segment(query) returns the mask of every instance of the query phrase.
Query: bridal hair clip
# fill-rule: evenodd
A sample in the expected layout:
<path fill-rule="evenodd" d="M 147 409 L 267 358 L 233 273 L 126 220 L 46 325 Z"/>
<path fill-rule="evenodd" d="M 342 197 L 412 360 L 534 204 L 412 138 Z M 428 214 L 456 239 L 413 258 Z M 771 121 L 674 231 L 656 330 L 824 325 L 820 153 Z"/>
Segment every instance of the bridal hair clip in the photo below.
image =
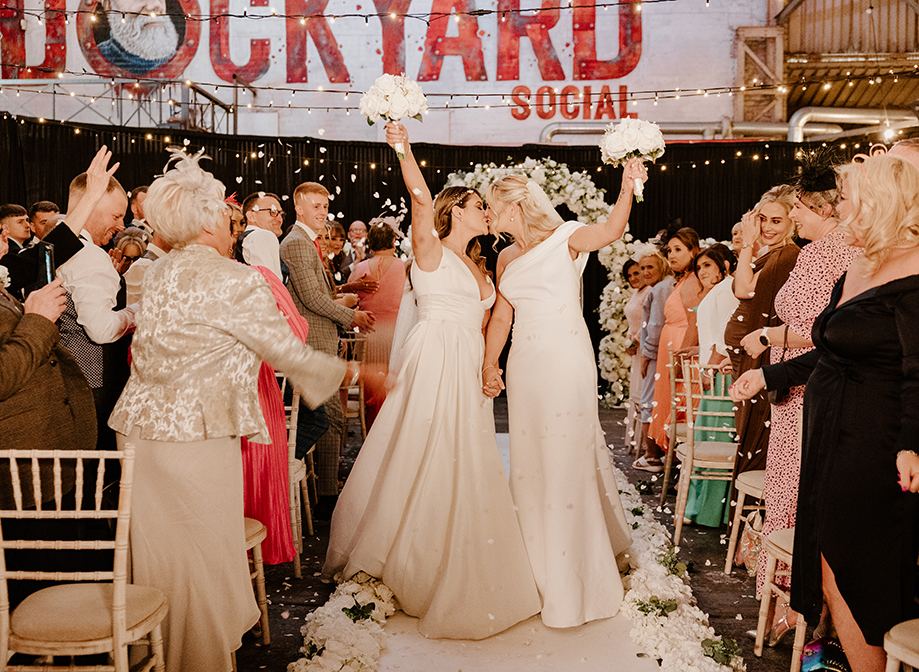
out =
<path fill-rule="evenodd" d="M 534 180 L 527 180 L 526 186 L 529 193 L 535 201 L 538 209 L 549 215 L 561 220 L 561 218 L 556 211 L 549 198 L 542 188 Z"/>

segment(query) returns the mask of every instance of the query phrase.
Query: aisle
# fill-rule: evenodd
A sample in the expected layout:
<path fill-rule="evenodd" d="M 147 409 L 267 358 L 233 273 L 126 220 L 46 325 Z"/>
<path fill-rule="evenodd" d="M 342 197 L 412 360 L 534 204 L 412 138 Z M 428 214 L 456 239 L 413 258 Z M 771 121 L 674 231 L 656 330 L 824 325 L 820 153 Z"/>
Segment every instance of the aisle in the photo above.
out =
<path fill-rule="evenodd" d="M 556 629 L 545 627 L 537 615 L 496 636 L 480 641 L 427 640 L 417 631 L 417 619 L 398 612 L 386 622 L 387 650 L 380 662 L 380 672 L 519 672 L 538 670 L 565 671 L 577 668 L 581 672 L 638 672 L 658 670 L 657 663 L 642 653 L 629 637 L 631 622 L 621 616 L 589 623 L 576 628 Z M 497 441 L 505 471 L 509 473 L 509 435 L 499 432 Z"/>
<path fill-rule="evenodd" d="M 480 641 L 428 640 L 418 633 L 416 620 L 398 611 L 385 625 L 388 648 L 380 660 L 379 672 L 528 672 L 532 671 L 625 672 L 650 672 L 659 669 L 657 663 L 642 653 L 629 637 L 631 622 L 621 616 L 589 623 L 576 628 L 554 629 L 545 627 L 537 615 L 496 636 Z"/>

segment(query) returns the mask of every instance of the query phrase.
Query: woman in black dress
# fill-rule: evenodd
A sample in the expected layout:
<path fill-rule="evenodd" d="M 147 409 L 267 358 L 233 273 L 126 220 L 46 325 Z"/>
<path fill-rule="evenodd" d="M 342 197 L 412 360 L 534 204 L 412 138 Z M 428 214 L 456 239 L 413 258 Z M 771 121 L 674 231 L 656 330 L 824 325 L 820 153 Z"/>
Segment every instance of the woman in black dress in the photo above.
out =
<path fill-rule="evenodd" d="M 919 547 L 919 455 L 919 448 L 919 169 L 895 156 L 877 156 L 839 169 L 843 198 L 838 207 L 848 242 L 866 250 L 835 286 L 828 308 L 816 319 L 812 334 L 816 349 L 795 359 L 744 374 L 732 387 L 735 400 L 748 399 L 763 389 L 782 389 L 806 383 L 802 462 L 791 586 L 791 607 L 815 624 L 825 599 L 853 672 L 883 672 L 885 665 L 882 636 L 894 625 L 914 616 L 914 575 Z"/>

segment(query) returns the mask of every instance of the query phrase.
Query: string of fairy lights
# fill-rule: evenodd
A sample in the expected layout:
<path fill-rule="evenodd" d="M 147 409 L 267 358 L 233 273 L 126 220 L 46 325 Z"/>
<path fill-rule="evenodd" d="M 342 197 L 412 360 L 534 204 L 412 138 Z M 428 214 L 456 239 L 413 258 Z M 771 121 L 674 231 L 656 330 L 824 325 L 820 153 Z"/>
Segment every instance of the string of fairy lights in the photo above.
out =
<path fill-rule="evenodd" d="M 296 145 L 282 141 L 258 143 L 254 149 L 244 150 L 209 146 L 201 143 L 200 134 L 184 138 L 182 130 L 134 131 L 122 131 L 120 137 L 110 131 L 67 124 L 75 136 L 90 135 L 113 146 L 120 142 L 130 146 L 145 141 L 163 147 L 179 147 L 184 151 L 196 151 L 201 148 L 216 161 L 236 161 L 239 168 L 243 169 L 251 164 L 263 176 L 274 164 L 278 170 L 289 170 L 297 174 L 306 169 L 318 175 L 317 181 L 324 182 L 326 175 L 338 182 L 334 172 L 343 168 L 358 170 L 362 167 L 388 174 L 398 170 L 398 162 L 386 152 L 380 161 L 333 157 L 329 153 L 329 148 L 337 143 L 315 139 L 305 138 Z M 659 160 L 648 168 L 662 178 L 681 170 L 714 169 L 741 161 L 756 164 L 770 162 L 772 141 L 737 141 L 743 144 L 742 148 L 732 147 L 724 158 L 676 160 Z M 813 152 L 812 146 L 833 146 L 843 155 L 867 151 L 873 145 L 867 141 L 842 141 L 838 142 L 805 143 L 806 147 L 795 149 L 795 156 L 800 159 L 805 152 Z M 423 170 L 444 176 L 445 167 L 431 164 L 425 156 L 424 147 L 416 150 L 419 165 Z M 598 152 L 596 165 L 579 169 L 586 174 L 617 171 L 618 167 L 602 164 Z M 24 125 L 27 120 L 4 115 L 3 120 L 12 119 Z M 494 167 L 501 168 L 516 165 L 509 157 L 507 162 Z M 475 162 L 469 161 L 469 171 L 476 167 Z M 261 180 L 255 179 L 255 185 L 261 185 Z M 48 122 L 39 118 L 39 124 Z M 311 153 L 305 149 L 311 145 Z M 242 176 L 236 181 L 242 184 Z M 352 174 L 352 182 L 357 176 Z"/>
<path fill-rule="evenodd" d="M 398 20 L 413 19 L 429 24 L 435 20 L 452 18 L 457 22 L 463 17 L 478 18 L 497 15 L 504 21 L 508 15 L 517 15 L 574 9 L 599 9 L 606 10 L 631 6 L 640 13 L 642 5 L 678 2 L 678 0 L 618 0 L 610 2 L 589 3 L 578 0 L 567 0 L 560 5 L 529 8 L 475 9 L 467 10 L 453 9 L 449 12 L 431 12 L 417 13 L 389 11 L 385 12 L 350 12 L 328 13 L 324 12 L 288 14 L 281 13 L 271 6 L 266 13 L 252 13 L 246 8 L 239 12 L 224 12 L 209 14 L 196 14 L 188 12 L 142 12 L 117 10 L 110 12 L 125 23 L 129 17 L 166 17 L 188 21 L 205 22 L 232 19 L 252 20 L 281 19 L 305 24 L 311 19 L 323 19 L 332 23 L 341 19 L 361 19 L 367 24 L 371 19 L 386 20 Z M 42 21 L 64 18 L 65 24 L 69 24 L 71 18 L 86 16 L 92 22 L 98 21 L 95 9 L 55 9 L 29 10 L 22 7 L 3 3 L 0 8 L 7 16 L 24 18 L 29 17 Z"/>
<path fill-rule="evenodd" d="M 625 93 L 611 92 L 602 94 L 598 91 L 592 94 L 593 102 L 627 103 L 635 107 L 640 102 L 649 102 L 655 105 L 663 101 L 676 101 L 689 98 L 729 97 L 746 92 L 789 94 L 794 87 L 820 86 L 826 91 L 837 85 L 852 87 L 856 82 L 867 81 L 871 85 L 879 85 L 886 79 L 896 85 L 902 79 L 919 77 L 919 63 L 909 67 L 889 70 L 883 74 L 854 74 L 850 71 L 843 76 L 814 78 L 800 77 L 793 82 L 775 83 L 758 82 L 751 85 L 732 85 L 712 87 L 632 90 Z M 321 85 L 309 88 L 247 84 L 243 87 L 229 83 L 195 82 L 194 86 L 204 90 L 213 89 L 215 93 L 239 87 L 241 95 L 251 95 L 253 99 L 238 106 L 250 110 L 269 110 L 288 109 L 312 111 L 343 111 L 348 114 L 359 109 L 357 103 L 364 92 L 358 89 L 327 88 Z M 0 93 L 67 96 L 89 101 L 93 105 L 99 100 L 110 101 L 113 106 L 119 97 L 127 101 L 141 99 L 160 104 L 176 104 L 174 98 L 156 97 L 170 86 L 193 84 L 191 80 L 165 82 L 161 79 L 139 77 L 128 80 L 102 79 L 95 72 L 35 67 L 24 68 L 19 64 L 2 62 L 0 67 L 21 67 L 27 75 L 34 71 L 63 80 L 66 76 L 94 78 L 101 84 L 108 83 L 121 90 L 98 96 L 71 91 L 67 94 L 35 88 L 34 84 L 17 84 L 8 79 L 0 88 Z M 426 92 L 430 111 L 448 111 L 460 109 L 487 109 L 518 106 L 513 92 L 471 91 L 449 92 Z M 300 103 L 295 100 L 297 94 L 321 94 L 325 97 L 341 96 L 341 103 L 317 102 Z M 545 90 L 545 94 L 566 95 L 565 87 L 546 85 L 533 94 Z M 570 96 L 577 102 L 585 96 L 576 86 Z M 254 101 L 259 93 L 268 94 L 268 103 Z M 274 95 L 289 96 L 289 100 L 275 102 Z"/>

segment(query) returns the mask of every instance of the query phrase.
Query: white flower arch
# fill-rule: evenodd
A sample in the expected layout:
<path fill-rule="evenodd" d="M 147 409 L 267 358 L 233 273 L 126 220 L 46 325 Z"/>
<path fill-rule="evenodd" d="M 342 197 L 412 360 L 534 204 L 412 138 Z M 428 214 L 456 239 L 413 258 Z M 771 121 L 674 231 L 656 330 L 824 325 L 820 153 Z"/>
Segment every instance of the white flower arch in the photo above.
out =
<path fill-rule="evenodd" d="M 564 203 L 583 223 L 594 224 L 608 215 L 610 207 L 604 200 L 605 190 L 597 187 L 587 172 L 571 172 L 567 165 L 548 158 L 538 159 L 528 158 L 517 165 L 477 164 L 471 172 L 456 172 L 449 175 L 445 186 L 466 186 L 484 192 L 493 181 L 506 175 L 523 173 L 543 188 L 554 207 Z M 615 405 L 628 399 L 631 357 L 625 352 L 627 345 L 627 325 L 623 309 L 631 293 L 619 270 L 634 251 L 635 245 L 627 232 L 622 239 L 599 251 L 599 260 L 608 270 L 609 282 L 603 291 L 599 311 L 599 321 L 602 328 L 609 333 L 600 341 L 599 364 L 601 378 L 609 382 L 606 402 Z"/>

